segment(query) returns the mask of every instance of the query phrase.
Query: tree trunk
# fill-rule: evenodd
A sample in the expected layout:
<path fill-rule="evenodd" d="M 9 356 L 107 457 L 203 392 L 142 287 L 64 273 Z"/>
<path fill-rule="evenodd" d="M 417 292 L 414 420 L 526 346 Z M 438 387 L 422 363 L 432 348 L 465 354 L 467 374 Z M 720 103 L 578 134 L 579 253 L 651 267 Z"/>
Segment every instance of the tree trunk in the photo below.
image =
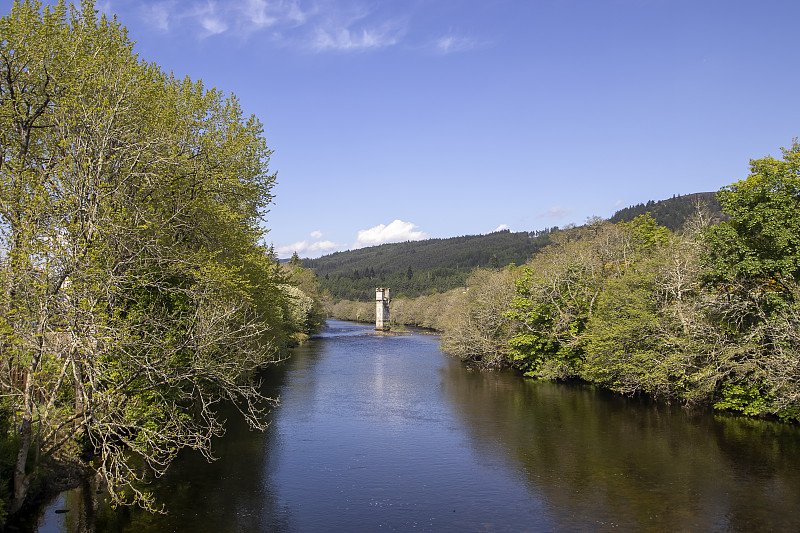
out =
<path fill-rule="evenodd" d="M 30 477 L 26 473 L 26 469 L 27 459 L 31 443 L 32 431 L 32 420 L 29 412 L 23 415 L 23 420 L 20 429 L 20 444 L 14 471 L 14 479 L 13 496 L 9 508 L 9 516 L 17 513 L 21 508 L 27 496 L 28 489 L 30 484 Z"/>

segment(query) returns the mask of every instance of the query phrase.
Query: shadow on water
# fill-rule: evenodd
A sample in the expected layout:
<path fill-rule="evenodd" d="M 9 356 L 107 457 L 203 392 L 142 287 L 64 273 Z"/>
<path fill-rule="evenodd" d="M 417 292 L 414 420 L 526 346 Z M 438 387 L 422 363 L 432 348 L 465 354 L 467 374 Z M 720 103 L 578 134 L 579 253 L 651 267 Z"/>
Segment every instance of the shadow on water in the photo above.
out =
<path fill-rule="evenodd" d="M 32 525 L 30 530 L 42 533 L 138 532 L 142 531 L 175 532 L 190 531 L 198 533 L 228 531 L 252 532 L 259 531 L 290 531 L 290 526 L 281 520 L 282 514 L 275 504 L 274 494 L 268 484 L 257 473 L 268 471 L 271 455 L 263 452 L 270 449 L 274 434 L 269 430 L 262 432 L 252 431 L 233 406 L 221 407 L 227 421 L 225 436 L 213 440 L 212 452 L 216 460 L 209 462 L 197 451 L 187 449 L 180 453 L 163 477 L 157 480 L 152 487 L 157 501 L 168 511 L 164 514 L 151 514 L 134 507 L 113 507 L 108 504 L 106 492 L 96 489 L 92 480 L 85 481 L 82 486 L 62 494 L 44 510 L 38 525 Z M 262 372 L 263 392 L 270 397 L 277 398 L 292 362 L 285 361 Z M 262 523 L 264 517 L 269 519 L 269 523 Z"/>
<path fill-rule="evenodd" d="M 450 367 L 445 381 L 448 396 L 465 423 L 476 446 L 499 449 L 518 465 L 528 484 L 542 498 L 552 523 L 561 531 L 618 529 L 641 531 L 800 531 L 800 513 L 795 503 L 800 502 L 800 428 L 766 421 L 687 410 L 646 400 L 626 399 L 583 385 L 528 381 L 508 373 L 465 372 Z"/>
<path fill-rule="evenodd" d="M 253 431 L 231 410 L 226 436 L 213 442 L 217 461 L 209 464 L 198 453 L 182 453 L 153 490 L 170 514 L 154 516 L 136 509 L 109 507 L 91 484 L 65 494 L 45 510 L 38 532 L 77 532 L 190 531 L 194 532 L 343 531 L 365 530 L 488 531 L 800 531 L 800 427 L 681 409 L 677 406 L 620 397 L 582 385 L 532 382 L 511 373 L 474 373 L 439 352 L 435 336 L 378 337 L 367 334 L 372 327 L 332 320 L 326 330 L 295 351 L 290 359 L 264 373 L 264 392 L 283 401 L 273 412 L 271 428 L 262 433 Z"/>

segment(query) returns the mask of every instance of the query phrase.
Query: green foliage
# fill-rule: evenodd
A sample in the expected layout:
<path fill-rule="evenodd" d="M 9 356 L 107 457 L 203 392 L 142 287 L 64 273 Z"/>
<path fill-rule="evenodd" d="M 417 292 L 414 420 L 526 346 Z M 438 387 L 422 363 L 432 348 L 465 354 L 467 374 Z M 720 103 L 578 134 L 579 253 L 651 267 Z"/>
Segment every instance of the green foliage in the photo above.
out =
<path fill-rule="evenodd" d="M 667 396 L 669 391 L 669 370 L 660 356 L 661 346 L 659 306 L 655 299 L 656 295 L 654 273 L 640 268 L 608 282 L 598 300 L 596 309 L 589 325 L 591 333 L 583 374 L 588 380 L 625 394 L 642 392 L 655 396 Z"/>
<path fill-rule="evenodd" d="M 759 415 L 766 411 L 768 407 L 768 402 L 757 387 L 749 387 L 740 383 L 723 385 L 720 391 L 721 399 L 713 404 L 716 409 L 739 411 L 747 415 L 754 416 Z"/>
<path fill-rule="evenodd" d="M 441 348 L 448 353 L 461 359 L 471 365 L 482 369 L 508 367 L 509 350 L 507 339 L 516 331 L 513 322 L 506 317 L 505 313 L 514 297 L 514 280 L 517 275 L 517 269 L 512 266 L 502 270 L 488 269 L 478 269 L 469 278 L 465 290 L 455 292 L 451 305 L 442 319 L 444 330 L 441 339 Z"/>
<path fill-rule="evenodd" d="M 516 295 L 511 304 L 511 309 L 504 314 L 507 318 L 518 321 L 526 326 L 509 339 L 508 344 L 510 348 L 509 354 L 513 367 L 521 371 L 528 377 L 537 377 L 549 374 L 548 369 L 574 359 L 572 351 L 563 346 L 555 329 L 556 315 L 553 303 L 537 298 L 534 292 L 535 283 L 542 283 L 536 277 L 535 271 L 529 267 L 524 267 L 522 276 L 516 280 Z M 577 331 L 579 325 L 572 319 L 569 331 Z"/>
<path fill-rule="evenodd" d="M 319 331 L 322 326 L 330 302 L 330 297 L 326 291 L 322 289 L 316 276 L 309 270 L 302 267 L 298 257 L 284 266 L 284 271 L 288 276 L 285 284 L 281 286 L 287 296 L 287 300 L 291 327 L 295 341 Z"/>
<path fill-rule="evenodd" d="M 192 446 L 209 455 L 210 439 L 224 429 L 214 407 L 220 401 L 234 401 L 253 427 L 263 427 L 272 400 L 261 395 L 253 378 L 259 367 L 272 361 L 278 348 L 291 342 L 296 334 L 318 326 L 320 312 L 314 295 L 293 298 L 284 287 L 311 287 L 312 281 L 282 271 L 270 249 L 263 246 L 262 216 L 271 201 L 275 175 L 268 170 L 270 154 L 258 119 L 244 116 L 236 99 L 189 79 L 179 79 L 137 58 L 123 26 L 96 13 L 93 2 L 85 0 L 78 9 L 61 3 L 51 9 L 36 2 L 15 2 L 9 14 L 0 19 L 0 290 L 0 381 L 17 419 L 17 447 L 10 512 L 19 509 L 43 459 L 77 460 L 75 441 L 87 444 L 97 455 L 94 466 L 120 502 L 123 490 L 145 507 L 153 503 L 140 483 L 146 471 L 163 472 L 179 449 Z"/>
<path fill-rule="evenodd" d="M 622 230 L 628 243 L 627 244 L 634 252 L 638 256 L 646 256 L 651 254 L 661 247 L 665 246 L 669 241 L 671 233 L 667 228 L 658 225 L 656 221 L 648 212 L 644 214 L 637 216 L 630 222 L 619 223 L 619 226 Z M 634 262 L 638 257 L 633 258 Z"/>
<path fill-rule="evenodd" d="M 759 285 L 765 292 L 787 296 L 800 280 L 800 160 L 800 146 L 796 140 L 790 149 L 783 149 L 783 160 L 777 160 L 770 157 L 751 161 L 751 174 L 745 179 L 720 190 L 718 197 L 726 213 L 730 215 L 731 219 L 707 231 L 708 250 L 707 263 L 709 271 L 706 277 L 708 282 L 719 284 L 743 284 L 742 289 L 747 291 Z"/>
<path fill-rule="evenodd" d="M 798 307 L 800 300 L 800 144 L 795 140 L 790 148 L 783 150 L 782 161 L 769 157 L 751 161 L 750 174 L 747 178 L 722 189 L 718 194 L 721 203 L 731 219 L 705 232 L 706 244 L 704 284 L 709 293 L 714 296 L 712 308 L 715 318 L 723 325 L 729 345 L 743 348 L 731 350 L 732 374 L 723 387 L 718 407 L 740 410 L 749 414 L 772 414 L 786 418 L 796 418 L 800 408 L 798 397 L 800 377 L 798 342 L 800 338 L 800 313 Z"/>
<path fill-rule="evenodd" d="M 626 260 L 618 248 L 624 245 L 620 228 L 596 219 L 584 227 L 563 231 L 555 241 L 529 262 L 517 284 L 517 295 L 506 315 L 519 323 L 518 332 L 509 340 L 514 366 L 530 377 L 549 379 L 569 379 L 579 376 L 583 362 L 588 331 L 587 326 L 593 314 L 596 301 L 607 278 L 625 268 Z"/>

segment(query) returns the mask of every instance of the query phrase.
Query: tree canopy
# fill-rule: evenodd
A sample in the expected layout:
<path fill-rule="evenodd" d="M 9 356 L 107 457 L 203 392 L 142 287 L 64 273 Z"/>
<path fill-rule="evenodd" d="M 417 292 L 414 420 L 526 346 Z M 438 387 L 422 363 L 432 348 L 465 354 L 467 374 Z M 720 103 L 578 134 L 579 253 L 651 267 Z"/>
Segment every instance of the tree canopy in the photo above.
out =
<path fill-rule="evenodd" d="M 268 169 L 270 155 L 259 120 L 244 115 L 236 99 L 190 79 L 178 79 L 137 57 L 122 25 L 98 14 L 92 1 L 84 0 L 79 8 L 18 1 L 0 21 L 0 386 L 7 439 L 16 446 L 12 486 L 0 488 L 0 500 L 12 514 L 20 509 L 44 461 L 73 460 L 79 452 L 96 456 L 92 463 L 117 501 L 154 505 L 142 481 L 164 471 L 180 448 L 193 447 L 210 456 L 210 439 L 224 430 L 214 408 L 219 401 L 233 401 L 253 427 L 264 427 L 272 400 L 259 394 L 254 371 L 275 358 L 277 348 L 290 341 L 294 333 L 319 325 L 295 305 L 303 298 L 294 274 L 285 272 L 263 242 L 262 216 L 272 197 L 275 174 Z"/>

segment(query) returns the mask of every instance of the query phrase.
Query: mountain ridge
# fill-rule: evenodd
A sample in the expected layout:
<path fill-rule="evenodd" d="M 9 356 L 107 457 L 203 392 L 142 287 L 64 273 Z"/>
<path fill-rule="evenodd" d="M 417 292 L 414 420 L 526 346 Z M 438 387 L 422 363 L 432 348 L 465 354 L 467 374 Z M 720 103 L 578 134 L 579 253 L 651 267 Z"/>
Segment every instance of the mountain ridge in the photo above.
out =
<path fill-rule="evenodd" d="M 499 268 L 512 264 L 522 264 L 548 244 L 552 233 L 564 230 L 553 227 L 531 232 L 513 232 L 506 230 L 485 234 L 389 243 L 359 249 L 336 252 L 314 259 L 302 259 L 303 266 L 315 272 L 322 288 L 327 289 L 335 299 L 363 300 L 371 299 L 375 286 L 390 286 L 395 296 L 415 297 L 436 292 L 443 292 L 464 285 L 469 274 L 477 267 L 492 267 Z M 724 218 L 714 192 L 702 192 L 685 195 L 677 195 L 665 200 L 641 203 L 618 210 L 608 220 L 614 223 L 627 222 L 649 211 L 657 223 L 677 232 L 695 212 L 698 204 L 704 205 L 713 220 Z"/>

